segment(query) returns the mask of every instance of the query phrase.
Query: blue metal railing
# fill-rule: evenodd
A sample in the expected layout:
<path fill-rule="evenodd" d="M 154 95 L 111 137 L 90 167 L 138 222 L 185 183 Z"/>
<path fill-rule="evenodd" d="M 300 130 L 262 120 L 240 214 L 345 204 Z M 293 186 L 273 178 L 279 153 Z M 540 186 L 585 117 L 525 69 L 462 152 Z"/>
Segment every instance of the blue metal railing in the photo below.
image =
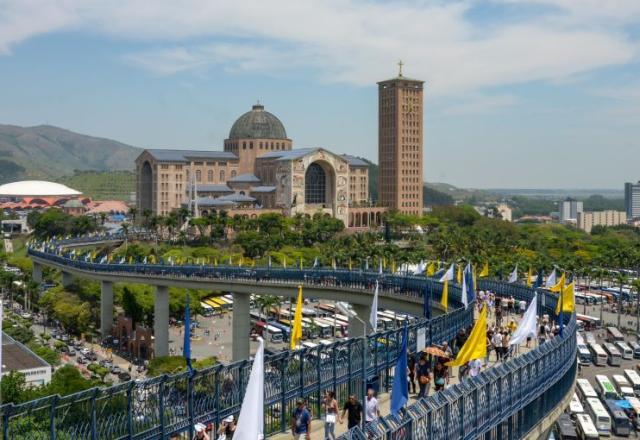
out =
<path fill-rule="evenodd" d="M 222 419 L 239 411 L 251 364 L 246 360 L 228 365 L 218 365 L 199 371 L 192 378 L 186 373 L 121 384 L 108 388 L 90 390 L 68 396 L 53 396 L 17 405 L 8 404 L 0 407 L 4 439 L 118 439 L 125 438 L 140 439 L 165 438 L 169 433 L 187 430 L 194 422 L 212 423 L 217 427 Z M 425 438 L 421 434 L 428 433 L 430 438 L 473 438 L 493 430 L 522 408 L 521 402 L 532 402 L 546 395 L 548 388 L 565 380 L 563 374 L 575 358 L 575 344 L 571 345 L 571 334 L 575 334 L 575 322 L 571 319 L 564 335 L 500 367 L 489 370 L 479 377 L 412 405 L 400 419 L 385 418 L 367 434 L 357 430 L 347 434 L 353 437 Z M 305 397 L 318 415 L 321 397 L 326 390 L 335 390 L 339 401 L 362 387 L 362 380 L 375 381 L 388 390 L 390 374 L 396 362 L 402 331 L 397 329 L 377 333 L 366 338 L 367 356 L 366 375 L 361 365 L 365 346 L 364 338 L 354 338 L 315 348 L 282 352 L 265 358 L 265 433 L 285 431 L 296 399 Z M 75 260 L 59 250 L 62 241 L 29 249 L 29 254 L 44 261 L 92 272 L 146 275 L 156 283 L 158 278 L 218 278 L 241 281 L 246 280 L 355 288 L 371 294 L 375 280 L 380 280 L 381 288 L 395 294 L 436 301 L 440 299 L 441 283 L 421 276 L 398 276 L 348 270 L 259 268 L 122 264 L 103 264 Z M 409 350 L 415 350 L 417 329 L 425 329 L 427 343 L 451 340 L 459 330 L 473 323 L 472 309 L 460 308 L 460 288 L 449 286 L 450 313 L 431 319 L 422 319 L 409 325 Z M 481 288 L 530 300 L 534 291 L 525 287 L 495 282 L 481 282 Z M 546 307 L 552 309 L 556 299 L 548 295 Z M 527 425 L 523 422 L 518 425 L 519 433 Z M 513 386 L 523 387 L 524 393 Z"/>

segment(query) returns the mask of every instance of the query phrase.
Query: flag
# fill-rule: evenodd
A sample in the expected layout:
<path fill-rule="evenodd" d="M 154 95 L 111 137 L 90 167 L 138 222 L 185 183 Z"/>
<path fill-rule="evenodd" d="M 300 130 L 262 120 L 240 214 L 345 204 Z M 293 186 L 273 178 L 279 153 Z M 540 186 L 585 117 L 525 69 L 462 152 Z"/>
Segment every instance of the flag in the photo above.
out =
<path fill-rule="evenodd" d="M 404 325 L 402 344 L 398 355 L 398 359 L 395 368 L 391 399 L 391 413 L 393 416 L 397 416 L 399 412 L 404 406 L 408 400 L 407 371 L 407 351 L 408 327 L 406 323 Z"/>
<path fill-rule="evenodd" d="M 145 256 L 143 260 L 143 264 L 147 264 L 147 256 Z"/>
<path fill-rule="evenodd" d="M 298 293 L 295 313 L 293 327 L 291 331 L 290 349 L 294 350 L 298 344 L 298 342 L 302 340 L 302 310 L 303 306 L 302 291 L 302 285 L 298 285 Z"/>
<path fill-rule="evenodd" d="M 372 328 L 372 332 L 375 333 L 377 328 L 377 322 L 378 300 L 379 284 L 376 280 L 376 285 L 373 300 L 371 307 L 371 310 L 369 320 L 370 323 Z"/>
<path fill-rule="evenodd" d="M 352 269 L 352 260 L 353 259 L 349 258 L 348 265 L 349 271 L 353 270 Z"/>
<path fill-rule="evenodd" d="M 485 262 L 485 263 L 481 271 L 478 275 L 481 278 L 488 277 L 489 275 L 489 267 L 488 262 Z"/>
<path fill-rule="evenodd" d="M 518 278 L 518 266 L 517 263 L 513 271 L 510 275 L 508 281 L 508 283 L 513 283 L 517 282 Z"/>
<path fill-rule="evenodd" d="M 379 274 L 381 275 L 383 274 L 383 270 L 382 259 L 379 259 Z"/>
<path fill-rule="evenodd" d="M 556 314 L 560 314 L 561 311 L 564 312 L 573 313 L 575 310 L 574 282 L 572 282 L 563 288 L 561 295 L 558 299 L 556 307 Z M 560 309 L 562 303 L 562 310 Z"/>
<path fill-rule="evenodd" d="M 487 329 L 487 306 L 484 305 L 478 319 L 475 324 L 467 340 L 460 350 L 455 360 L 446 363 L 447 366 L 459 366 L 467 364 L 470 360 L 486 358 L 487 349 L 486 337 Z"/>
<path fill-rule="evenodd" d="M 368 256 L 365 260 L 365 271 L 368 271 L 369 269 L 369 267 Z"/>
<path fill-rule="evenodd" d="M 510 338 L 509 345 L 517 345 L 524 341 L 529 337 L 535 336 L 537 329 L 537 294 L 536 292 L 520 323 Z"/>
<path fill-rule="evenodd" d="M 466 310 L 468 307 L 468 291 L 470 286 L 468 284 L 467 269 L 465 268 L 462 280 L 461 299 L 463 304 Z"/>
<path fill-rule="evenodd" d="M 454 276 L 454 269 L 455 263 L 452 263 L 450 267 L 440 279 L 440 282 L 448 281 L 449 280 L 453 280 Z"/>
<path fill-rule="evenodd" d="M 185 327 L 183 345 L 183 356 L 185 359 L 188 370 L 190 375 L 194 374 L 193 373 L 193 369 L 191 363 L 190 335 L 191 334 L 190 313 L 190 296 L 188 292 L 186 297 L 185 312 L 184 325 Z"/>
<path fill-rule="evenodd" d="M 334 258 L 332 258 L 332 269 L 335 270 L 336 270 L 337 266 L 336 259 Z"/>
<path fill-rule="evenodd" d="M 549 290 L 553 292 L 561 293 L 564 288 L 565 282 L 565 273 L 563 273 L 556 284 L 552 286 Z"/>
<path fill-rule="evenodd" d="M 396 273 L 396 261 L 394 260 L 392 260 L 391 265 L 391 273 L 394 274 Z"/>
<path fill-rule="evenodd" d="M 456 280 L 458 284 L 462 284 L 462 267 L 459 265 L 458 264 L 457 271 Z"/>
<path fill-rule="evenodd" d="M 532 285 L 532 269 L 533 268 L 529 267 L 526 284 L 529 287 L 533 286 Z"/>
<path fill-rule="evenodd" d="M 285 268 L 286 270 L 287 266 L 287 261 L 286 256 L 283 256 L 283 268 Z"/>
<path fill-rule="evenodd" d="M 100 264 L 103 264 L 107 262 L 107 257 L 106 255 L 102 257 L 100 261 Z"/>
<path fill-rule="evenodd" d="M 318 257 L 315 257 L 313 265 L 313 268 L 317 268 L 319 265 Z"/>
<path fill-rule="evenodd" d="M 255 355 L 245 393 L 234 435 L 235 438 L 241 440 L 260 440 L 264 439 L 264 415 L 265 411 L 264 406 L 264 343 L 262 338 L 258 338 L 259 346 Z"/>
<path fill-rule="evenodd" d="M 427 265 L 426 274 L 428 276 L 432 276 L 434 275 L 436 271 L 436 267 L 435 262 L 430 262 L 428 266 Z"/>
<path fill-rule="evenodd" d="M 442 292 L 441 303 L 441 304 L 447 313 L 448 310 L 448 280 L 446 279 L 445 278 Z"/>
<path fill-rule="evenodd" d="M 548 276 L 546 281 L 545 283 L 545 287 L 550 288 L 554 286 L 555 285 L 557 281 L 556 280 L 557 276 L 556 275 L 556 271 L 555 267 L 549 276 Z"/>
<path fill-rule="evenodd" d="M 473 300 L 475 295 L 475 286 L 470 262 L 463 271 L 462 298 L 462 302 L 466 309 Z"/>

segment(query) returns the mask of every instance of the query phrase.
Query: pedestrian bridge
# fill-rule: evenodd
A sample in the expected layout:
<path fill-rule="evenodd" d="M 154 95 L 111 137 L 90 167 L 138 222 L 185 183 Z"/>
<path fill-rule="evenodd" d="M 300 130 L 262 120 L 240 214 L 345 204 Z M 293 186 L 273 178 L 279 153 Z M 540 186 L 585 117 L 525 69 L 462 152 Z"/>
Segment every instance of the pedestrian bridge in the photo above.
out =
<path fill-rule="evenodd" d="M 164 439 L 174 432 L 188 432 L 195 423 L 212 423 L 217 427 L 226 416 L 239 414 L 251 363 L 246 359 L 227 365 L 216 365 L 190 375 L 186 373 L 130 382 L 107 388 L 89 390 L 69 396 L 53 396 L 17 405 L 7 404 L 0 407 L 3 439 Z M 523 439 L 561 403 L 572 389 L 576 373 L 575 316 L 571 316 L 562 335 L 522 355 L 409 406 L 400 417 L 388 416 L 362 430 L 356 428 L 342 438 L 444 439 Z M 356 306 L 370 304 L 374 282 L 380 282 L 383 307 L 420 307 L 422 318 L 409 326 L 409 350 L 415 351 L 418 338 L 424 337 L 427 344 L 451 340 L 460 328 L 467 328 L 473 321 L 472 308 L 466 310 L 461 306 L 459 286 L 449 286 L 449 313 L 437 315 L 433 305 L 440 300 L 442 285 L 436 281 L 422 276 L 408 276 L 328 269 L 320 270 L 154 265 L 117 265 L 73 260 L 64 249 L 64 242 L 32 247 L 28 252 L 35 262 L 34 273 L 38 264 L 56 267 L 71 276 L 99 279 L 106 283 L 136 280 L 161 287 L 169 285 L 187 286 L 191 283 L 212 283 L 232 292 L 289 295 L 301 283 L 309 296 L 341 292 L 340 300 L 353 301 Z M 397 329 L 337 342 L 327 346 L 283 352 L 265 357 L 265 434 L 286 431 L 297 398 L 308 399 L 314 415 L 319 415 L 321 397 L 326 390 L 335 390 L 340 402 L 350 393 L 359 394 L 364 381 L 389 391 L 403 330 Z M 531 301 L 534 291 L 527 286 L 480 280 L 478 288 Z M 553 315 L 556 299 L 552 293 L 540 292 L 539 313 Z"/>

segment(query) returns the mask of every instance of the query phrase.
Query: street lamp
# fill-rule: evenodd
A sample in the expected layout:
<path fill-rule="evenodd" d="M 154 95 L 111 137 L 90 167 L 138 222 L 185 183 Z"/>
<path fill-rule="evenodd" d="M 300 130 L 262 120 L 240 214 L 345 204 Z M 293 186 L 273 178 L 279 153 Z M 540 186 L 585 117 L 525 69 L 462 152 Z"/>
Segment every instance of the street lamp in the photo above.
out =
<path fill-rule="evenodd" d="M 366 362 L 368 348 L 367 333 L 367 325 L 357 314 L 349 304 L 344 302 L 336 302 L 336 308 L 347 317 L 355 319 L 361 323 L 363 327 L 363 344 L 362 367 L 363 371 L 362 388 L 362 405 L 363 415 L 362 419 L 363 427 L 366 422 L 366 407 L 367 385 L 367 360 Z"/>

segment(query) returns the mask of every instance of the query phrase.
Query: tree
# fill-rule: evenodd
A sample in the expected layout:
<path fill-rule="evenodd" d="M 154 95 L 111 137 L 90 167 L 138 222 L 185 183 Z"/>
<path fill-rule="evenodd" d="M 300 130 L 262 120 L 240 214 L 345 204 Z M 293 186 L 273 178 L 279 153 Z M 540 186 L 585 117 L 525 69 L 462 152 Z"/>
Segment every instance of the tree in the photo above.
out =
<path fill-rule="evenodd" d="M 135 328 L 136 323 L 142 323 L 144 318 L 144 310 L 142 306 L 138 301 L 136 295 L 132 292 L 128 286 L 123 287 L 122 301 L 122 306 L 126 316 L 132 319 L 132 327 Z"/>
<path fill-rule="evenodd" d="M 26 388 L 26 384 L 25 375 L 17 371 L 10 371 L 9 373 L 5 373 L 0 381 L 0 393 L 2 404 L 11 403 L 17 404 L 22 402 L 24 397 L 24 392 Z"/>

